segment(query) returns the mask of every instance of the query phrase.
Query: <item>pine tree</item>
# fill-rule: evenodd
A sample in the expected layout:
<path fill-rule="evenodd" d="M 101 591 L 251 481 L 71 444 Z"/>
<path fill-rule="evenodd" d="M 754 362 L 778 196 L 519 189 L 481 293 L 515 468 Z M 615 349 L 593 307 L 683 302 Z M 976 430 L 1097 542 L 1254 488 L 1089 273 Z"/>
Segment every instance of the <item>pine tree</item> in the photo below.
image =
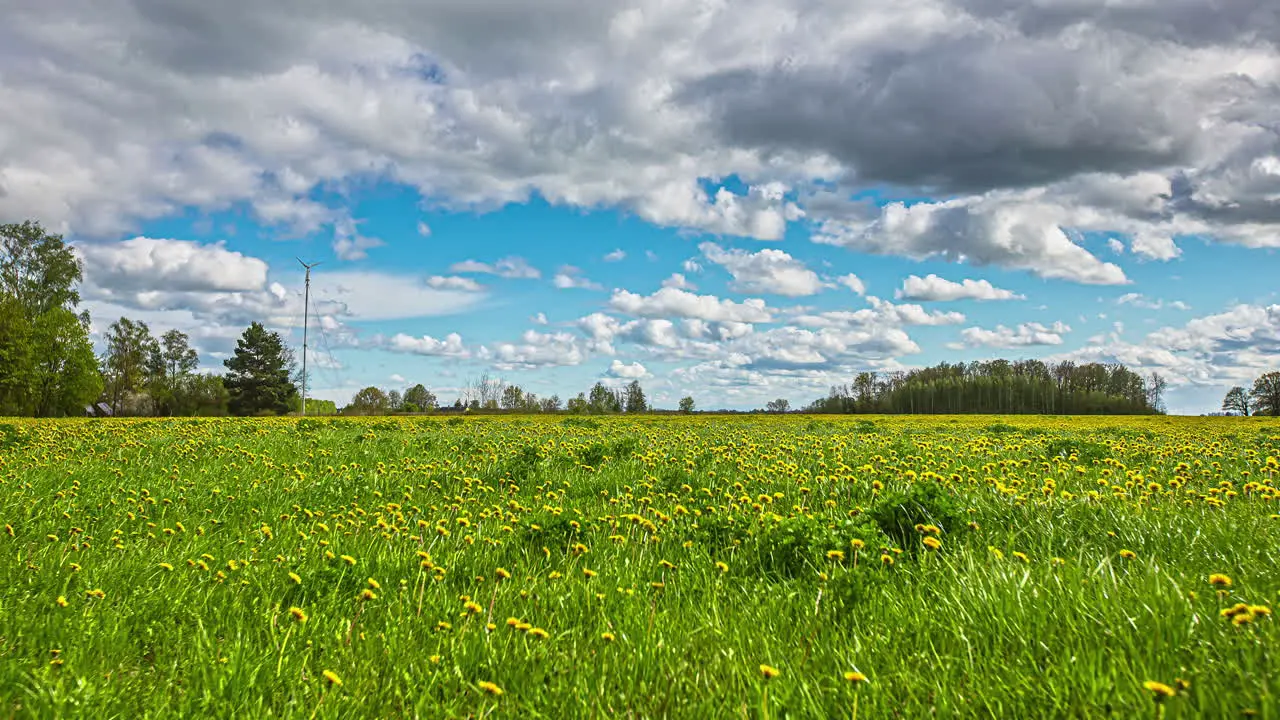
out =
<path fill-rule="evenodd" d="M 229 410 L 233 415 L 285 414 L 291 409 L 299 391 L 291 378 L 294 362 L 292 353 L 278 333 L 268 331 L 259 323 L 253 322 L 239 340 L 233 356 L 223 361 L 227 371 L 224 383 L 230 395 Z"/>

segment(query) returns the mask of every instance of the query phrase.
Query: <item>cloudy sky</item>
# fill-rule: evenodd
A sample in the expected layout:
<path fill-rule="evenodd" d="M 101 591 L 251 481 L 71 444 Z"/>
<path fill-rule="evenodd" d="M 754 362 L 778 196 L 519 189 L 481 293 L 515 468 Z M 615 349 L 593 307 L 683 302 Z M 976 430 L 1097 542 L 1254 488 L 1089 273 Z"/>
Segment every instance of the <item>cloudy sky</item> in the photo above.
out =
<path fill-rule="evenodd" d="M 1280 4 L 1270 0 L 548 0 L 274 0 L 0 0 L 0 219 L 37 219 L 74 242 L 86 261 L 85 297 L 99 331 L 121 314 L 191 333 L 207 366 L 216 368 L 248 321 L 262 320 L 300 343 L 302 273 L 295 257 L 322 262 L 313 275 L 313 394 L 344 402 L 358 387 L 423 382 L 451 402 L 459 386 L 486 371 L 542 394 L 573 395 L 599 378 L 640 379 L 664 407 L 689 392 L 702 407 L 754 407 L 781 395 L 800 405 L 856 372 L 994 357 L 1118 361 L 1170 377 L 1172 412 L 1215 411 L 1226 388 L 1280 366 L 1280 260 Z"/>

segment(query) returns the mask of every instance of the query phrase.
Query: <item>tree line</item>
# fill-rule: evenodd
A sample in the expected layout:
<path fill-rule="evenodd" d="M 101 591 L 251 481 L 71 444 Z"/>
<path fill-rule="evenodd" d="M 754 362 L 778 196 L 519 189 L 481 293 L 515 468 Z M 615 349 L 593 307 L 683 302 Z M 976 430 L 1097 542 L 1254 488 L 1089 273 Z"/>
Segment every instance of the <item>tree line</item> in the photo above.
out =
<path fill-rule="evenodd" d="M 199 358 L 186 333 L 172 329 L 155 338 L 146 323 L 121 317 L 102 334 L 106 352 L 97 357 L 90 339 L 89 312 L 79 309 L 81 298 L 76 286 L 84 279 L 81 261 L 60 235 L 47 232 L 38 222 L 0 224 L 0 415 L 50 417 L 108 413 L 115 415 L 238 415 L 281 414 L 301 409 L 293 355 L 281 336 L 254 322 L 244 331 L 232 356 L 224 360 L 225 375 L 198 372 Z M 308 409 L 326 410 L 325 401 L 308 401 Z"/>
<path fill-rule="evenodd" d="M 888 373 L 861 372 L 848 384 L 833 386 L 828 395 L 811 403 L 805 411 L 819 413 L 933 414 L 938 413 L 1023 414 L 1151 414 L 1163 412 L 1162 397 L 1168 383 L 1156 372 L 1145 378 L 1120 364 L 1060 362 L 1055 364 L 1034 360 L 1011 361 L 1001 359 L 966 363 L 941 363 L 933 367 Z"/>
<path fill-rule="evenodd" d="M 374 386 L 363 388 L 354 395 L 350 404 L 342 409 L 342 414 L 365 415 L 429 412 L 438 410 L 528 413 L 566 413 L 595 415 L 648 412 L 652 409 L 641 384 L 636 379 L 622 387 L 610 387 L 599 380 L 588 390 L 563 402 L 558 395 L 542 397 L 519 386 L 485 374 L 475 381 L 467 383 L 451 405 L 441 405 L 435 395 L 420 383 L 403 391 L 387 390 Z M 694 411 L 695 404 L 692 396 L 680 400 L 680 412 L 689 413 Z"/>

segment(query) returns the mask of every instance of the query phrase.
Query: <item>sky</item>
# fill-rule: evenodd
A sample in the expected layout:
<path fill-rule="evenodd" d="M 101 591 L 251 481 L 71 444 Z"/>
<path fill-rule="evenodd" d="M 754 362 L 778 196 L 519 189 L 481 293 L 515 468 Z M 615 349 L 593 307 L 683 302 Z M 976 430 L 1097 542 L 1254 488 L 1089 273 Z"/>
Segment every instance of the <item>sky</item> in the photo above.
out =
<path fill-rule="evenodd" d="M 298 259 L 321 263 L 312 271 L 308 361 L 310 395 L 345 403 L 359 387 L 426 385 L 447 403 L 485 373 L 542 395 L 572 396 L 596 383 L 640 381 L 659 408 L 692 394 L 700 408 L 753 408 L 779 396 L 801 406 L 862 370 L 893 370 L 994 357 L 1116 362 L 1169 379 L 1168 410 L 1189 415 L 1218 410 L 1225 390 L 1280 367 L 1280 49 L 1280 5 L 1270 0 L 738 0 L 422 0 L 221 0 L 0 0 L 0 221 L 36 220 L 67 238 L 84 260 L 83 296 L 95 341 L 121 315 L 189 333 L 206 369 L 218 371 L 248 322 L 263 321 L 301 351 L 304 275 Z"/>

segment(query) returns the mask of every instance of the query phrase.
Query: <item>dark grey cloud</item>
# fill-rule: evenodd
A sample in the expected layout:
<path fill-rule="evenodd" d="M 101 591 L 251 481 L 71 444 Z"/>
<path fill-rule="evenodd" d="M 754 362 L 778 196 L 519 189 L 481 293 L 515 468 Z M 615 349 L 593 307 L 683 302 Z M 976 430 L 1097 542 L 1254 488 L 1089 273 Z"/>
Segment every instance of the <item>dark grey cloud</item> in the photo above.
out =
<path fill-rule="evenodd" d="M 1057 41 L 965 36 L 911 53 L 888 51 L 869 57 L 855 56 L 830 65 L 733 70 L 709 76 L 684 88 L 684 101 L 709 104 L 719 127 L 731 141 L 769 151 L 796 150 L 825 153 L 842 161 L 860 184 L 888 183 L 950 194 L 1045 184 L 1085 172 L 1127 173 L 1186 162 L 1197 133 L 1196 95 L 1176 86 L 1176 77 L 1165 80 L 1125 76 L 1126 52 L 1097 41 L 1072 49 Z"/>

